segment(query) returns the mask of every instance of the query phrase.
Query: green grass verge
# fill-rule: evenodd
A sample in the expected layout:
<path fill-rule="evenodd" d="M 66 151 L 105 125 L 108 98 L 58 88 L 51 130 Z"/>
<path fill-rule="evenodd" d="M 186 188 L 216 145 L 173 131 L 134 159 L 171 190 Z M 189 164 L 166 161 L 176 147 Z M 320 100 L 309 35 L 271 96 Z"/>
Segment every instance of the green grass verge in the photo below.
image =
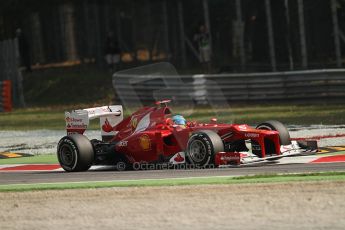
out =
<path fill-rule="evenodd" d="M 58 163 L 57 157 L 56 154 L 49 154 L 45 155 L 38 155 L 31 157 L 10 158 L 6 159 L 0 159 L 0 165 L 9 164 L 54 164 Z"/>
<path fill-rule="evenodd" d="M 262 175 L 254 176 L 232 177 L 217 177 L 195 178 L 169 179 L 138 180 L 116 181 L 88 182 L 62 183 L 53 183 L 31 184 L 0 185 L 0 192 L 11 192 L 16 191 L 16 192 L 40 190 L 50 190 L 73 189 L 109 188 L 110 187 L 132 187 L 155 186 L 171 186 L 194 185 L 232 184 L 241 184 L 264 183 L 276 183 L 295 182 L 318 181 L 345 181 L 345 172 L 328 172 L 326 173 L 300 174 L 278 175 Z"/>
<path fill-rule="evenodd" d="M 185 115 L 188 120 L 195 120 L 203 122 L 208 122 L 211 117 L 218 117 L 220 122 L 233 123 L 257 124 L 264 121 L 273 119 L 278 120 L 286 124 L 306 125 L 315 124 L 345 124 L 345 105 L 326 105 L 304 106 L 300 105 L 268 106 L 253 106 L 212 109 L 203 107 L 192 110 L 182 107 L 172 108 L 174 113 L 179 113 Z M 24 130 L 47 129 L 63 130 L 65 126 L 64 115 L 64 111 L 85 108 L 91 106 L 98 106 L 103 104 L 97 104 L 93 105 L 87 104 L 80 104 L 73 106 L 61 106 L 21 109 L 17 109 L 10 113 L 0 113 L 0 130 Z M 92 121 L 89 129 L 99 129 L 98 121 Z M 125 111 L 125 115 L 128 116 L 128 111 Z"/>

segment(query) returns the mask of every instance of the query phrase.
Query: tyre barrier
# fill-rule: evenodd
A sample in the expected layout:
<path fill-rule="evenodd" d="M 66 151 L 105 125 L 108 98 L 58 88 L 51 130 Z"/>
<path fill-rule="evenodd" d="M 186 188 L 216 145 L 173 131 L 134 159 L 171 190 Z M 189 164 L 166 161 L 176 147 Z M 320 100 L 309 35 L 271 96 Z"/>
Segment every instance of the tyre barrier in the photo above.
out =
<path fill-rule="evenodd" d="M 12 111 L 12 85 L 10 80 L 3 80 L 5 81 L 0 81 L 0 93 L 1 91 L 0 100 L 0 112 L 8 112 Z"/>

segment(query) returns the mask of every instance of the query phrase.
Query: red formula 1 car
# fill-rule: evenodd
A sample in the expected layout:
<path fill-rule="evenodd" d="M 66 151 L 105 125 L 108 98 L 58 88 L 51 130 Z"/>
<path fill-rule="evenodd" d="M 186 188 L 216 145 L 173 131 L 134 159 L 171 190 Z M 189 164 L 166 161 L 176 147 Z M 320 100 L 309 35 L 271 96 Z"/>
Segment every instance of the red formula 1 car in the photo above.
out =
<path fill-rule="evenodd" d="M 208 124 L 193 122 L 188 122 L 184 125 L 176 124 L 172 121 L 172 112 L 167 105 L 168 101 L 159 102 L 153 107 L 144 107 L 123 120 L 123 113 L 122 106 L 115 105 L 65 112 L 67 135 L 58 142 L 57 154 L 59 162 L 63 169 L 67 171 L 86 171 L 93 165 L 120 165 L 122 170 L 132 168 L 134 164 L 138 165 L 143 164 L 160 165 L 158 164 L 174 165 L 187 164 L 196 167 L 234 165 L 246 164 L 270 160 L 275 160 L 285 156 L 295 155 L 306 151 L 307 146 L 302 147 L 296 142 L 291 142 L 289 133 L 282 123 L 275 121 L 269 121 L 259 124 L 255 129 L 245 124 L 220 124 L 214 119 Z M 83 134 L 89 125 L 89 121 L 96 118 L 100 118 L 102 140 L 90 140 Z"/>

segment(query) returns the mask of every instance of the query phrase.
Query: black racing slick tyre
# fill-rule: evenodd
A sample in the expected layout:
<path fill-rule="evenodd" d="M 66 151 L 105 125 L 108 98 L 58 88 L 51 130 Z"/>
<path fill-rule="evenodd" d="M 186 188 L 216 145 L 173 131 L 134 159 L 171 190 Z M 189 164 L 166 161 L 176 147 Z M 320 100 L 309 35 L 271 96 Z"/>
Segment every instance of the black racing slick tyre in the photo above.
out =
<path fill-rule="evenodd" d="M 216 132 L 208 130 L 200 131 L 193 133 L 189 139 L 187 146 L 186 153 L 187 162 L 194 165 L 203 166 L 209 165 L 214 163 L 214 158 L 216 153 L 224 151 L 224 145 L 222 140 Z"/>
<path fill-rule="evenodd" d="M 272 120 L 261 123 L 256 128 L 256 129 L 273 130 L 277 131 L 279 132 L 280 142 L 281 145 L 290 145 L 291 143 L 289 131 L 287 129 L 281 122 L 273 120 Z"/>
<path fill-rule="evenodd" d="M 57 154 L 58 160 L 61 166 L 65 171 L 70 172 L 86 171 L 90 168 L 94 160 L 94 152 L 92 144 L 86 136 L 79 134 L 71 134 L 73 135 L 66 136 L 61 139 L 58 144 L 57 150 Z"/>

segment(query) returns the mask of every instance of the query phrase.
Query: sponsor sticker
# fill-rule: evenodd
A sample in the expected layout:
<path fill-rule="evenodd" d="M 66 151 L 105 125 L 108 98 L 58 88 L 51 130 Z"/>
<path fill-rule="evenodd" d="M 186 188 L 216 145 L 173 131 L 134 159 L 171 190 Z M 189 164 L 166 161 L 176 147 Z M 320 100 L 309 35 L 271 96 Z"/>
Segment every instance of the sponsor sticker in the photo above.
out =
<path fill-rule="evenodd" d="M 102 130 L 107 133 L 109 133 L 113 131 L 113 128 L 110 123 L 108 119 L 109 118 L 106 118 L 104 124 L 102 126 Z"/>
<path fill-rule="evenodd" d="M 175 154 L 169 161 L 170 163 L 174 164 L 178 164 L 185 163 L 185 152 L 179 152 Z"/>
<path fill-rule="evenodd" d="M 80 132 L 72 131 L 68 131 L 67 133 L 68 137 L 70 135 L 76 134 L 80 134 Z"/>
<path fill-rule="evenodd" d="M 128 145 L 128 141 L 120 141 L 117 145 L 120 147 L 127 147 Z"/>
<path fill-rule="evenodd" d="M 66 127 L 68 128 L 79 129 L 86 129 L 87 127 L 87 125 L 82 123 L 83 124 L 72 124 L 68 123 Z"/>
<path fill-rule="evenodd" d="M 255 133 L 245 133 L 245 137 L 252 138 L 258 138 L 259 136 L 259 134 Z"/>
<path fill-rule="evenodd" d="M 72 117 L 67 117 L 65 118 L 66 122 L 72 123 L 73 122 L 83 122 L 83 119 L 79 119 Z"/>
<path fill-rule="evenodd" d="M 141 147 L 144 151 L 147 151 L 151 149 L 151 142 L 150 137 L 146 134 L 142 135 L 139 139 L 139 143 Z"/>

